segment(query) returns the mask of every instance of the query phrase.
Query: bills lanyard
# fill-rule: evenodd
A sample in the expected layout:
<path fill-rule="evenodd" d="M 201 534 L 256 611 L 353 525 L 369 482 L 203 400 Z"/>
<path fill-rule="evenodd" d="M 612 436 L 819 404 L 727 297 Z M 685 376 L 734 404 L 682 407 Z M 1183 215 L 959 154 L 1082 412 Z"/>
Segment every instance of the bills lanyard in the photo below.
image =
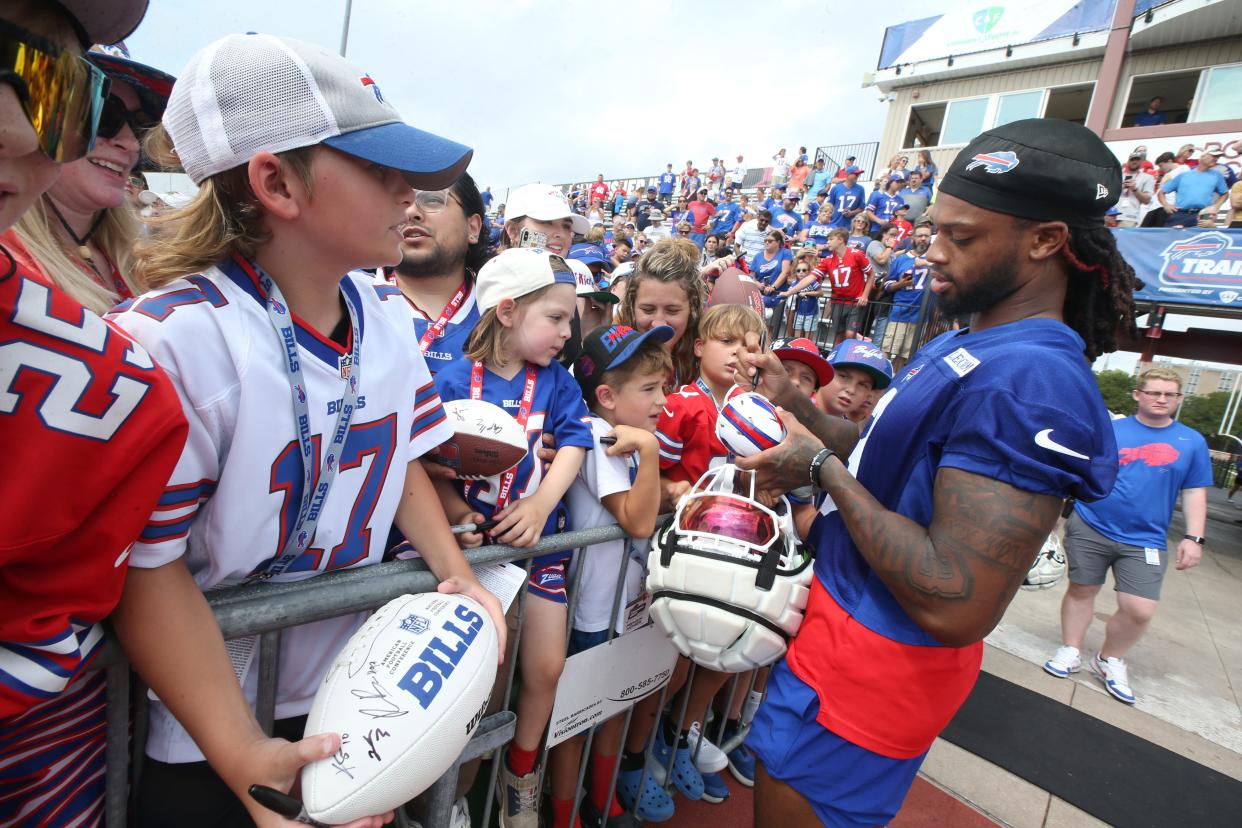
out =
<path fill-rule="evenodd" d="M 419 343 L 420 351 L 425 354 L 429 346 L 440 337 L 447 325 L 460 309 L 469 293 L 469 279 L 465 279 L 460 287 L 441 312 L 438 318 L 430 325 L 421 338 Z M 430 316 L 423 311 L 409 297 L 405 297 L 407 302 L 430 320 Z M 390 275 L 389 279 L 392 283 L 397 284 L 395 275 Z"/>
<path fill-rule="evenodd" d="M 528 361 L 525 371 L 525 384 L 516 420 L 525 435 L 536 384 L 536 370 Z M 517 465 L 502 475 L 496 502 L 496 510 L 500 511 L 507 505 L 517 470 Z M 474 360 L 472 367 L 471 375 L 470 396 L 471 400 L 482 400 L 483 363 Z"/>
<path fill-rule="evenodd" d="M 701 377 L 696 380 L 696 384 L 702 394 L 703 394 L 713 402 L 718 412 L 719 412 L 722 407 L 722 403 L 718 402 L 714 396 L 714 394 Z"/>
<path fill-rule="evenodd" d="M 266 580 L 282 573 L 308 546 L 313 537 L 335 475 L 357 401 L 360 375 L 360 336 L 355 308 L 345 292 L 341 291 L 350 321 L 352 346 L 347 363 L 342 361 L 341 372 L 346 381 L 340 408 L 325 456 L 318 470 L 318 480 L 316 484 L 315 447 L 310 431 L 310 413 L 296 337 L 290 313 L 279 288 L 273 280 L 260 269 L 257 274 L 257 280 L 267 298 L 265 305 L 272 325 L 284 350 L 285 362 L 304 475 L 302 496 L 296 521 L 279 556 L 262 571 L 252 574 L 251 579 Z M 239 257 L 238 262 L 250 275 L 256 276 L 250 265 Z"/>

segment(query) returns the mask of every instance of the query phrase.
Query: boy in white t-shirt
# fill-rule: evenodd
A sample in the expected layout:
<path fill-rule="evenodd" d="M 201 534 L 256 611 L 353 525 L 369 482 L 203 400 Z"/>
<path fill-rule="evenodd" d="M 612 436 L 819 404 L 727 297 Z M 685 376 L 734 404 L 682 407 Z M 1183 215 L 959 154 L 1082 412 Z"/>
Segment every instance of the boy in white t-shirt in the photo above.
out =
<path fill-rule="evenodd" d="M 654 432 L 666 398 L 662 389 L 672 369 L 670 356 L 663 346 L 675 333 L 670 326 L 656 326 L 643 333 L 622 324 L 596 328 L 584 338 L 582 354 L 575 360 L 574 372 L 591 412 L 590 424 L 597 448 L 588 455 L 566 496 L 575 531 L 618 523 L 633 539 L 628 546 L 621 540 L 580 549 L 574 557 L 574 569 L 581 567 L 576 582 L 575 610 L 571 619 L 570 656 L 608 641 L 610 629 L 623 630 L 626 604 L 641 595 L 646 553 L 659 511 L 659 448 Z M 615 798 L 605 804 L 621 745 L 624 717 L 618 716 L 599 726 L 593 741 L 588 793 L 582 804 L 589 816 L 603 814 L 601 822 L 621 816 L 623 810 Z M 577 787 L 577 774 L 584 738 L 579 737 L 554 748 L 551 759 L 551 782 L 554 826 L 567 825 Z M 615 592 L 624 566 L 624 593 L 614 616 Z M 616 438 L 611 445 L 601 440 L 605 437 Z"/>

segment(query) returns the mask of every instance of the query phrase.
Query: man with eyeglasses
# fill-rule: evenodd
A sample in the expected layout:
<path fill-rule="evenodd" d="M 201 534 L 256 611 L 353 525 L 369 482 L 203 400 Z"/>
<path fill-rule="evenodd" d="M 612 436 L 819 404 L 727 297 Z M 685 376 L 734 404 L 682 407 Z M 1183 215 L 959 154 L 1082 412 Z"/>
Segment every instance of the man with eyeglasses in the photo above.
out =
<path fill-rule="evenodd" d="M 1155 613 L 1168 564 L 1167 535 L 1176 499 L 1181 494 L 1186 533 L 1177 545 L 1175 568 L 1183 571 L 1200 563 L 1205 539 L 1207 488 L 1214 485 L 1207 443 L 1198 432 L 1172 419 L 1183 399 L 1180 375 L 1166 368 L 1155 367 L 1141 372 L 1133 398 L 1137 404 L 1137 414 L 1113 422 L 1118 452 L 1119 474 L 1109 497 L 1090 503 L 1077 503 L 1065 529 L 1065 545 L 1070 582 L 1061 606 L 1062 644 L 1043 667 L 1050 674 L 1064 679 L 1081 668 L 1080 653 L 1094 614 L 1094 600 L 1111 568 L 1118 608 L 1106 624 L 1103 644 L 1088 664 L 1112 697 L 1130 705 L 1136 702 L 1124 656 L 1138 643 Z"/>
<path fill-rule="evenodd" d="M 480 317 L 475 301 L 474 276 L 487 258 L 487 241 L 483 238 L 484 210 L 481 196 L 471 176 L 466 172 L 450 189 L 438 191 L 416 191 L 414 200 L 406 212 L 407 223 L 403 231 L 402 261 L 383 278 L 401 291 L 411 312 L 416 335 L 428 368 L 432 374 L 463 357 L 466 341 Z"/>
<path fill-rule="evenodd" d="M 180 456 L 187 429 L 180 402 L 168 378 L 145 351 L 72 298 L 33 266 L 19 265 L 12 225 L 58 178 L 63 164 L 85 157 L 93 146 L 108 87 L 104 73 L 81 58 L 85 44 L 119 41 L 134 30 L 146 12 L 147 0 L 64 0 L 53 2 L 6 3 L 0 11 L 0 344 L 0 418 L 7 470 L 20 470 L 20 483 L 7 486 L 0 504 L 0 794 L 0 822 L 53 826 L 102 824 L 104 807 L 105 691 L 103 672 L 86 669 L 105 643 L 101 623 L 120 599 L 129 553 Z"/>

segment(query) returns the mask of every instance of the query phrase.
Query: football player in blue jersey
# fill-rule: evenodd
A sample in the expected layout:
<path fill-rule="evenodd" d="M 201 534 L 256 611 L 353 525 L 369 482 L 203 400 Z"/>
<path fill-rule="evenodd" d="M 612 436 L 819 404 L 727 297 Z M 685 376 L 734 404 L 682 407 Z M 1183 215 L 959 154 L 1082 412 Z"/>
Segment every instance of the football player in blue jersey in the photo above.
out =
<path fill-rule="evenodd" d="M 971 314 L 971 327 L 946 333 L 916 352 L 879 403 L 861 436 L 855 423 L 828 418 L 792 387 L 777 358 L 753 343 L 745 364 L 759 371 L 759 392 L 787 410 L 788 438 L 778 447 L 736 462 L 758 471 L 761 486 L 783 492 L 811 483 L 828 493 L 807 543 L 816 547 L 815 572 L 804 620 L 783 661 L 776 665 L 746 744 L 756 753 L 755 825 L 886 825 L 896 814 L 930 745 L 969 694 L 979 672 L 983 638 L 997 624 L 1069 498 L 1093 502 L 1108 494 L 1117 476 L 1117 450 L 1109 417 L 1089 368 L 1092 360 L 1117 348 L 1117 328 L 1133 324 L 1134 272 L 1119 254 L 1102 218 L 1121 191 L 1118 160 L 1094 133 L 1068 121 L 1029 118 L 984 132 L 963 149 L 944 178 L 932 215 L 940 233 L 928 251 L 929 287 L 947 315 Z M 739 372 L 738 382 L 751 382 L 750 370 Z"/>

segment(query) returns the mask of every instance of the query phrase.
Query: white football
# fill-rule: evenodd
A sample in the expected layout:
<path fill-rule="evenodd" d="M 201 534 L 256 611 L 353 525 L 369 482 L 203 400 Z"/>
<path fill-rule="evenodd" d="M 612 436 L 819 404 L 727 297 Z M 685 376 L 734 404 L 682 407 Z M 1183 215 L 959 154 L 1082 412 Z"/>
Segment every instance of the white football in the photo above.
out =
<path fill-rule="evenodd" d="M 429 460 L 454 469 L 460 479 L 480 479 L 504 473 L 526 458 L 529 448 L 526 434 L 513 416 L 495 404 L 481 400 L 462 399 L 444 402 L 447 421 L 454 430 L 453 438 L 430 452 Z"/>
<path fill-rule="evenodd" d="M 738 456 L 747 457 L 777 446 L 787 436 L 787 431 L 774 406 L 763 396 L 754 392 L 743 392 L 729 398 L 721 408 L 716 424 L 716 435 L 728 450 Z"/>
<path fill-rule="evenodd" d="M 318 822 L 337 824 L 395 809 L 424 791 L 454 763 L 483 717 L 497 671 L 497 631 L 483 606 L 459 594 L 426 593 L 397 597 L 376 611 L 339 653 L 316 693 L 306 726 L 306 734 L 340 733 L 343 745 L 333 757 L 306 765 L 301 774 L 302 796 L 308 814 Z"/>

